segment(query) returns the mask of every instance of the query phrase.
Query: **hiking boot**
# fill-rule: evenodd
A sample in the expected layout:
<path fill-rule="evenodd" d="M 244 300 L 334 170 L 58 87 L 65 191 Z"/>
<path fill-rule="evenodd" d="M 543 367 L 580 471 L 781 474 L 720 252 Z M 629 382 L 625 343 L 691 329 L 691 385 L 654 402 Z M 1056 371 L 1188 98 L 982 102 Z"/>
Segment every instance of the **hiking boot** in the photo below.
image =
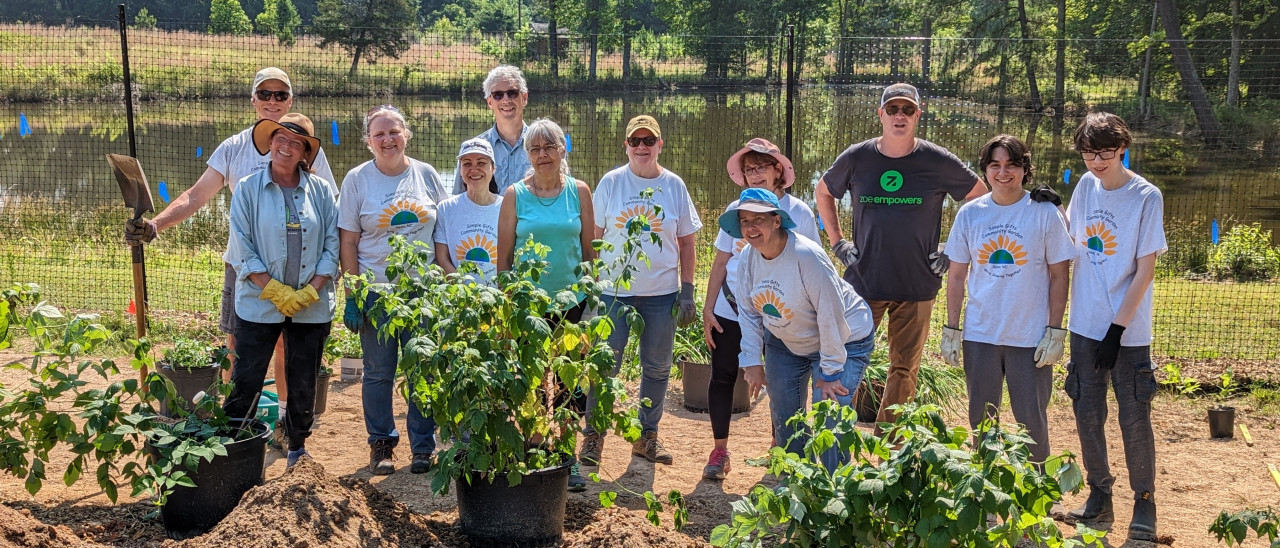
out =
<path fill-rule="evenodd" d="M 370 458 L 369 471 L 374 475 L 391 475 L 395 470 L 393 453 L 394 443 L 391 439 L 380 439 L 374 441 L 370 447 Z"/>
<path fill-rule="evenodd" d="M 433 463 L 431 453 L 413 453 L 411 463 L 410 472 L 414 474 L 420 474 L 425 473 L 431 470 Z"/>
<path fill-rule="evenodd" d="M 1079 521 L 1087 521 L 1110 520 L 1114 518 L 1111 494 L 1107 494 L 1095 489 L 1091 489 L 1090 494 L 1084 505 L 1069 512 L 1066 518 L 1067 523 L 1072 524 Z"/>
<path fill-rule="evenodd" d="M 276 422 L 273 429 L 271 444 L 277 448 L 283 453 L 288 454 L 288 438 L 285 426 L 285 421 L 282 419 Z"/>
<path fill-rule="evenodd" d="M 579 459 L 581 463 L 590 466 L 598 466 L 603 448 L 604 434 L 589 434 L 584 436 L 581 449 L 579 453 Z"/>
<path fill-rule="evenodd" d="M 1156 530 L 1156 506 L 1151 493 L 1147 492 L 1135 501 L 1132 519 L 1129 528 L 1128 539 L 1155 542 L 1157 537 Z"/>
<path fill-rule="evenodd" d="M 633 455 L 638 455 L 652 462 L 670 465 L 673 461 L 672 453 L 668 452 L 658 438 L 655 430 L 650 432 L 645 432 L 640 439 L 633 444 Z"/>
<path fill-rule="evenodd" d="M 715 448 L 710 454 L 708 461 L 704 469 L 703 478 L 711 480 L 723 480 L 731 468 L 730 462 L 731 458 L 729 451 L 724 448 Z"/>
<path fill-rule="evenodd" d="M 299 460 L 303 457 L 311 458 L 305 448 L 300 448 L 296 450 L 289 450 L 287 453 L 287 460 L 286 469 L 289 469 L 296 465 Z"/>
<path fill-rule="evenodd" d="M 571 466 L 568 481 L 567 491 L 572 492 L 582 492 L 586 490 L 586 480 L 580 473 L 580 464 L 575 460 Z"/>

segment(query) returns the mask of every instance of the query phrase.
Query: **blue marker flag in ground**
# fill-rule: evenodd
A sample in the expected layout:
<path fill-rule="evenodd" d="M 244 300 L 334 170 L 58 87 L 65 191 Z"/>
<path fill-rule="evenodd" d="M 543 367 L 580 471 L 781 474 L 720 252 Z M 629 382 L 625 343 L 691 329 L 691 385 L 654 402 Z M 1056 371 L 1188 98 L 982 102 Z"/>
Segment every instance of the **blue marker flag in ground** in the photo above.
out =
<path fill-rule="evenodd" d="M 1130 165 L 1130 160 L 1129 151 L 1127 148 L 1122 158 L 1122 163 L 1124 168 L 1128 169 Z"/>
<path fill-rule="evenodd" d="M 1064 170 L 1063 177 L 1064 185 L 1069 185 L 1070 183 L 1070 179 L 1071 171 L 1069 168 L 1065 169 Z"/>
<path fill-rule="evenodd" d="M 202 147 L 197 147 L 196 150 L 195 154 L 197 158 L 201 157 L 202 155 Z"/>
<path fill-rule="evenodd" d="M 566 152 L 571 152 L 572 150 L 572 143 L 570 134 L 566 133 L 565 137 L 566 143 Z"/>
<path fill-rule="evenodd" d="M 157 190 L 160 198 L 166 203 L 170 202 L 169 192 L 168 194 L 167 186 L 165 181 L 159 181 Z"/>
<path fill-rule="evenodd" d="M 1211 224 L 1211 239 L 1213 244 L 1215 245 L 1219 244 L 1219 225 L 1218 221 L 1215 217 Z"/>
<path fill-rule="evenodd" d="M 31 131 L 30 126 L 26 117 L 24 113 L 20 113 L 19 122 L 19 132 L 20 136 L 27 136 L 31 135 Z"/>
<path fill-rule="evenodd" d="M 336 146 L 340 144 L 338 128 L 338 124 L 336 120 L 331 122 L 332 144 Z"/>

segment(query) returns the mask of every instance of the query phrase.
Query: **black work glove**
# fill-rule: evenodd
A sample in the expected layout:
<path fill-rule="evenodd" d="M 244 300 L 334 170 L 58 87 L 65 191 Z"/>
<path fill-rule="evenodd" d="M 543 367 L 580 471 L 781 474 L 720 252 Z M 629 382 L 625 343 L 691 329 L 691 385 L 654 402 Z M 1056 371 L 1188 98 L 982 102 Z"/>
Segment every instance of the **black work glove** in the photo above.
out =
<path fill-rule="evenodd" d="M 1106 335 L 1098 347 L 1094 357 L 1095 370 L 1112 370 L 1116 363 L 1121 346 L 1121 337 L 1126 327 L 1112 323 L 1110 326 Z"/>
<path fill-rule="evenodd" d="M 1048 202 L 1052 203 L 1056 206 L 1061 206 L 1062 204 L 1061 198 L 1059 194 L 1046 184 L 1042 184 L 1030 191 L 1030 197 L 1036 202 Z"/>

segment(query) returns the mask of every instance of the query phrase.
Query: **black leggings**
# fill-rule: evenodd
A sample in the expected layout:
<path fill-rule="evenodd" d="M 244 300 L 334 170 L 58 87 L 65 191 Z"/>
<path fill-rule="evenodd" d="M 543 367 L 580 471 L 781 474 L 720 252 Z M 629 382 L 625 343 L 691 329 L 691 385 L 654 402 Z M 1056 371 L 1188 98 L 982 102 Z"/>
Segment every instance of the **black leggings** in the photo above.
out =
<path fill-rule="evenodd" d="M 712 373 L 708 389 L 708 405 L 712 426 L 714 439 L 728 439 L 734 392 L 739 369 L 739 358 L 741 335 L 740 323 L 715 315 L 716 320 L 722 328 L 723 333 L 712 329 L 711 334 L 715 347 L 711 352 Z"/>

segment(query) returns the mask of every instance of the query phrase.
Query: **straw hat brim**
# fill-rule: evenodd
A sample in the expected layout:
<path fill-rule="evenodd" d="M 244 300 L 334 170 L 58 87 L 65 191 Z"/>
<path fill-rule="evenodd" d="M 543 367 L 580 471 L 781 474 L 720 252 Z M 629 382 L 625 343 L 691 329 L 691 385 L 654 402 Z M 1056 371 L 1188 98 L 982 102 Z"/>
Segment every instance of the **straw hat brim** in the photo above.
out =
<path fill-rule="evenodd" d="M 261 119 L 253 126 L 253 139 L 254 145 L 259 154 L 265 155 L 269 153 L 271 140 L 277 130 L 287 131 L 305 140 L 310 146 L 305 159 L 307 166 L 313 166 L 321 146 L 321 141 L 317 138 L 298 131 L 274 121 L 266 119 Z M 296 127 L 302 127 L 291 124 Z"/>

